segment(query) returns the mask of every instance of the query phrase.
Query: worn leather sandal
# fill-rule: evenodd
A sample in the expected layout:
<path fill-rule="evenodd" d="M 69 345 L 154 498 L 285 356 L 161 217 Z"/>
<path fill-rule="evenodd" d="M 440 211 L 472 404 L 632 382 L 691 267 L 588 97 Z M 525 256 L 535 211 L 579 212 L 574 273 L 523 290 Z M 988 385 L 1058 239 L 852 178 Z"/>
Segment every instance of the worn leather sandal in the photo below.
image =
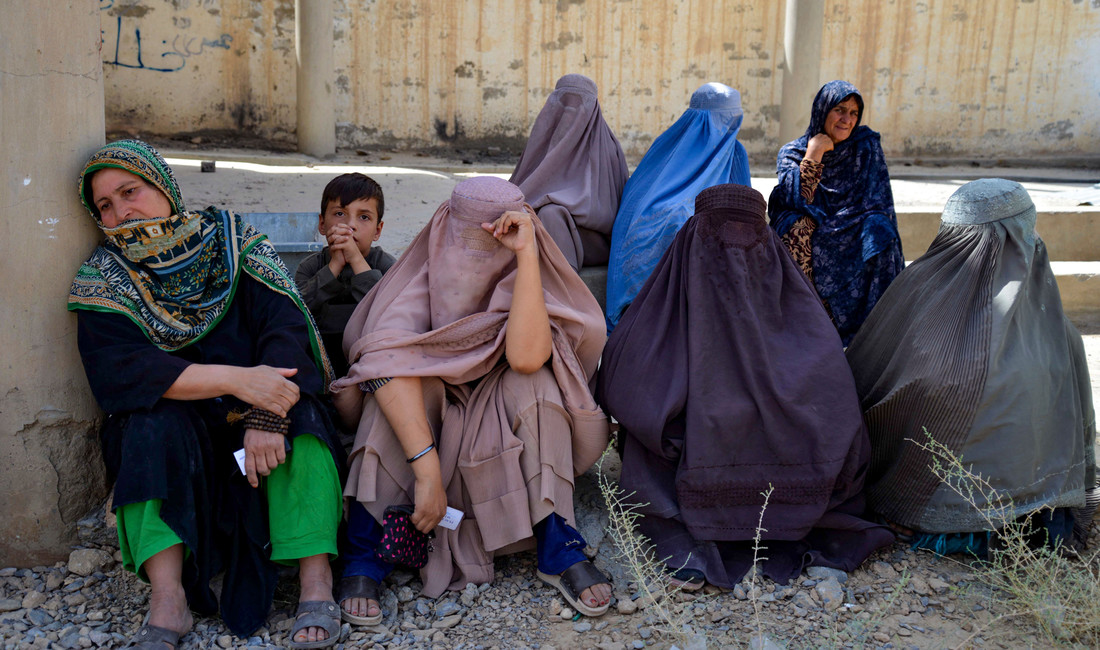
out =
<path fill-rule="evenodd" d="M 339 581 L 336 591 L 336 602 L 341 604 L 340 608 L 342 620 L 355 625 L 366 626 L 378 625 L 382 620 L 383 616 L 381 609 L 380 591 L 379 584 L 373 579 L 367 576 L 345 576 Z M 342 603 L 346 600 L 353 598 L 363 598 L 374 601 L 379 604 L 379 613 L 374 616 L 361 616 L 352 614 L 342 607 Z"/>
<path fill-rule="evenodd" d="M 286 641 L 289 648 L 300 649 L 326 648 L 335 645 L 339 639 L 341 630 L 340 609 L 334 601 L 306 601 L 299 603 L 294 625 Z M 298 633 L 311 627 L 322 628 L 328 634 L 326 639 L 315 641 L 294 641 Z"/>
<path fill-rule="evenodd" d="M 580 596 L 586 589 L 599 584 L 610 584 L 610 578 L 594 566 L 591 561 L 585 560 L 574 564 L 559 575 L 552 575 L 537 571 L 537 575 L 543 582 L 558 589 L 574 609 L 587 616 L 594 617 L 600 616 L 608 611 L 611 600 L 599 607 L 592 607 L 586 604 L 581 600 Z"/>
<path fill-rule="evenodd" d="M 163 650 L 165 644 L 169 644 L 172 648 L 176 648 L 182 635 L 178 632 L 165 628 L 153 625 L 145 624 L 138 631 L 130 640 L 126 648 L 137 648 L 141 650 Z"/>

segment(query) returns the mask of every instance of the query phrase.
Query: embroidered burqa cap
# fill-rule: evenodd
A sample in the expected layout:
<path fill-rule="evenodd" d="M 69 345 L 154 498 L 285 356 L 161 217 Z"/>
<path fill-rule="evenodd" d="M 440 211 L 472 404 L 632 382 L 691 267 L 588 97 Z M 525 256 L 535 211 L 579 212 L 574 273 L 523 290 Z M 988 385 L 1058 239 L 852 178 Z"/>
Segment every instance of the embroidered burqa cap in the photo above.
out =
<path fill-rule="evenodd" d="M 1016 182 L 984 178 L 962 186 L 946 202 L 938 235 L 926 252 L 895 279 L 847 350 L 870 434 L 873 453 L 867 484 L 869 506 L 893 522 L 929 533 L 975 532 L 988 527 L 983 511 L 1011 501 L 1011 507 L 998 514 L 1010 518 L 1041 507 L 1083 506 L 1085 489 L 1093 487 L 1095 424 L 1090 383 L 1081 337 L 1064 314 L 1045 246 L 1035 232 L 1036 212 L 1027 191 Z M 970 503 L 937 479 L 930 469 L 932 455 L 918 445 L 930 436 L 986 479 L 1005 501 L 1001 504 Z"/>

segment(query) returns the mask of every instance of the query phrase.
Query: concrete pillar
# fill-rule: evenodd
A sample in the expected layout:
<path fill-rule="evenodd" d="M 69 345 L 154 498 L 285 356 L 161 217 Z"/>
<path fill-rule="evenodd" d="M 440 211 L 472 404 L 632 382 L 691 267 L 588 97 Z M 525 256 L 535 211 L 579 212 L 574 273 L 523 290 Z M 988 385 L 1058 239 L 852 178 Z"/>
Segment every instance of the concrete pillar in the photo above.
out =
<path fill-rule="evenodd" d="M 104 96 L 100 44 L 100 16 L 98 0 L 57 0 L 46 5 L 20 0 L 0 0 L 0 133 L 0 413 L 0 566 L 34 566 L 66 557 L 75 538 L 75 522 L 104 499 L 106 488 L 97 438 L 98 414 L 76 349 L 75 316 L 65 310 L 69 288 L 76 271 L 99 239 L 98 231 L 77 198 L 77 175 L 88 156 L 104 142 Z"/>
<path fill-rule="evenodd" d="M 295 0 L 295 37 L 297 73 L 297 131 L 299 151 L 318 157 L 335 153 L 335 115 L 333 91 L 334 72 L 335 68 L 333 51 L 334 33 L 334 16 L 332 0 Z"/>
<path fill-rule="evenodd" d="M 800 137 L 808 125 L 812 100 L 821 84 L 819 80 L 824 9 L 824 0 L 787 0 L 784 33 L 784 67 L 780 119 L 779 139 L 782 144 Z"/>

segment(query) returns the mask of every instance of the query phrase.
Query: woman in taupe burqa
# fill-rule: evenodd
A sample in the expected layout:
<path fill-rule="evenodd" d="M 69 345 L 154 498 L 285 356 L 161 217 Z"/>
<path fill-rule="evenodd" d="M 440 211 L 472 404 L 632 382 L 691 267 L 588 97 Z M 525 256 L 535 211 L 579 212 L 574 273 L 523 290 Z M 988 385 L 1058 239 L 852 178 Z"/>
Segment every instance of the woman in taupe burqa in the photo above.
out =
<path fill-rule="evenodd" d="M 337 595 L 348 621 L 369 626 L 381 620 L 378 584 L 391 569 L 374 553 L 382 534 L 378 525 L 387 506 L 414 505 L 409 521 L 423 533 L 435 532 L 434 548 L 421 572 L 424 595 L 435 598 L 446 590 L 492 581 L 494 556 L 530 548 L 536 548 L 540 579 L 558 588 L 576 611 L 596 617 L 606 611 L 611 593 L 606 577 L 583 555 L 584 540 L 573 527 L 573 478 L 593 464 L 607 444 L 608 422 L 588 390 L 606 337 L 599 305 L 553 243 L 517 187 L 499 178 L 479 177 L 460 182 L 406 252 L 358 306 L 345 330 L 344 345 L 351 367 L 348 376 L 335 382 L 337 405 L 345 422 L 358 424 L 345 494 L 350 500 L 347 564 Z M 466 515 L 455 530 L 437 527 L 449 505 Z"/>
<path fill-rule="evenodd" d="M 990 509 L 1005 507 L 992 518 L 1005 522 L 1038 511 L 1036 530 L 1045 529 L 1051 543 L 1072 541 L 1074 527 L 1087 532 L 1092 510 L 1083 507 L 1095 481 L 1094 453 L 1095 425 L 1091 388 L 1081 336 L 1065 316 L 1045 246 L 1035 231 L 1036 210 L 1026 190 L 1017 183 L 998 178 L 969 182 L 954 193 L 944 208 L 939 232 L 927 252 L 896 277 L 847 350 L 871 437 L 872 459 L 867 482 L 868 505 L 904 534 L 913 534 L 913 545 L 941 553 L 964 552 L 983 554 L 987 550 Z M 930 468 L 936 456 L 926 447 L 930 437 L 991 483 L 1003 501 L 988 504 L 980 493 L 973 504 L 935 476 Z"/>
<path fill-rule="evenodd" d="M 535 121 L 527 145 L 509 181 L 521 189 L 541 221 L 572 267 L 605 265 L 608 261 L 611 231 L 628 173 L 626 161 L 620 144 L 602 116 L 595 83 L 583 74 L 566 74 L 560 78 Z"/>

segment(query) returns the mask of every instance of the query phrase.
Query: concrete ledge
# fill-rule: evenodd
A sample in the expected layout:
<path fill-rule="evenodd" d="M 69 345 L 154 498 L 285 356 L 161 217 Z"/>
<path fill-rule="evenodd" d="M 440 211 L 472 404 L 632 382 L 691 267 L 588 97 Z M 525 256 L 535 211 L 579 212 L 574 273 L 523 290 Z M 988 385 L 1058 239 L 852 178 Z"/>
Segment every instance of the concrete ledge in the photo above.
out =
<path fill-rule="evenodd" d="M 1065 312 L 1072 317 L 1083 316 L 1093 317 L 1100 314 L 1100 262 L 1095 261 L 1083 262 L 1065 262 L 1060 261 L 1050 263 L 1055 274 Z M 607 267 L 587 267 L 580 270 L 579 275 L 589 289 L 597 299 L 602 307 L 606 309 L 606 289 Z"/>
<path fill-rule="evenodd" d="M 1046 245 L 1051 259 L 1070 261 L 1085 261 L 1100 260 L 1100 207 L 1080 207 L 1061 210 L 1046 210 L 1039 213 L 1036 229 Z M 913 260 L 925 253 L 938 231 L 941 213 L 921 210 L 909 210 L 897 212 L 899 234 L 902 241 L 903 251 L 907 260 Z"/>

